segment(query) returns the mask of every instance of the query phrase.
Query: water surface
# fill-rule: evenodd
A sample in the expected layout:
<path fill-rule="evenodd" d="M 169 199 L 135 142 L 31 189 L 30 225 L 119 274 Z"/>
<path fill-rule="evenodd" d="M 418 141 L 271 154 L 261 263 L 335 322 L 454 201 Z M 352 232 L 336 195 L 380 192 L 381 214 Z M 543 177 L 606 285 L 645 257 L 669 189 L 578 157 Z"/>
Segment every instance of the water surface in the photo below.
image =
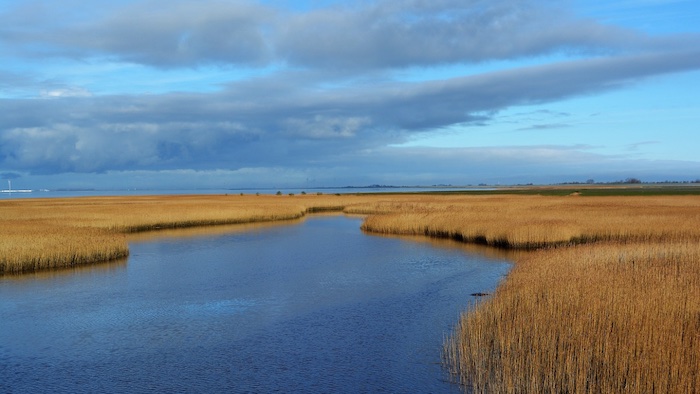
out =
<path fill-rule="evenodd" d="M 0 392 L 432 392 L 458 392 L 439 364 L 442 341 L 475 293 L 492 290 L 510 267 L 503 258 L 470 253 L 455 244 L 364 235 L 359 229 L 361 219 L 338 216 L 321 216 L 286 225 L 237 227 L 244 230 L 132 241 L 129 261 L 79 270 L 0 278 Z"/>

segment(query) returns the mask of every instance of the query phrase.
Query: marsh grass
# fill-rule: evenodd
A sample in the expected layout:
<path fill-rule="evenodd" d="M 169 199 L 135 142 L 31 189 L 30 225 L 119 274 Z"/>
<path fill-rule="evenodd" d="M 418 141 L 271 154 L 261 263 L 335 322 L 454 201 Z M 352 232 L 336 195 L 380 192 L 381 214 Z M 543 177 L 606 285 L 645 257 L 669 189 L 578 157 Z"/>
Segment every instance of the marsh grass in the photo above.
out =
<path fill-rule="evenodd" d="M 515 267 L 492 295 L 482 298 L 462 315 L 454 332 L 445 343 L 445 363 L 456 380 L 473 392 L 534 393 L 689 393 L 700 392 L 700 199 L 696 196 L 626 196 L 446 195 L 420 195 L 304 195 L 287 198 L 276 196 L 234 196 L 116 197 L 10 201 L 0 202 L 0 273 L 28 271 L 64 265 L 70 266 L 117 258 L 128 253 L 127 240 L 133 234 L 154 230 L 241 223 L 258 223 L 299 218 L 307 213 L 333 211 L 367 216 L 362 229 L 374 233 L 428 236 L 526 251 L 514 254 Z"/>
<path fill-rule="evenodd" d="M 85 227 L 68 227 L 49 221 L 36 220 L 32 221 L 10 221 L 2 220 L 0 224 L 0 274 L 33 271 L 52 268 L 70 267 L 119 259 L 128 256 L 128 248 L 124 236 L 101 229 Z"/>
<path fill-rule="evenodd" d="M 54 199 L 25 199 L 0 202 L 0 274 L 25 272 L 51 268 L 68 267 L 122 258 L 128 255 L 127 235 L 149 231 L 292 220 L 301 218 L 308 212 L 342 211 L 346 205 L 361 203 L 369 198 L 312 196 L 305 195 L 287 199 L 271 196 L 145 196 Z"/>
<path fill-rule="evenodd" d="M 493 295 L 473 305 L 462 317 L 454 333 L 445 343 L 445 361 L 455 379 L 474 393 L 700 393 L 700 200 L 696 197 L 609 197 L 591 198 L 569 197 L 483 196 L 470 199 L 421 204 L 379 203 L 375 207 L 386 214 L 368 217 L 363 226 L 366 231 L 444 237 L 506 248 L 521 248 L 535 251 L 517 254 L 515 267 Z"/>
<path fill-rule="evenodd" d="M 445 196 L 442 200 L 435 197 L 409 202 L 378 202 L 360 207 L 368 213 L 385 213 L 368 217 L 362 228 L 369 232 L 445 237 L 463 241 L 516 249 L 534 249 L 553 246 L 606 241 L 637 242 L 691 238 L 700 239 L 700 199 L 696 197 L 657 196 L 653 197 L 607 197 L 585 198 L 579 197 L 505 196 L 495 195 L 466 197 Z"/>
<path fill-rule="evenodd" d="M 475 392 L 640 393 L 694 393 L 700 390 L 700 250 L 697 242 L 672 241 L 668 243 L 587 245 L 538 251 L 522 258 L 494 296 L 482 302 L 463 315 L 454 334 L 445 344 L 445 357 L 456 379 Z"/>

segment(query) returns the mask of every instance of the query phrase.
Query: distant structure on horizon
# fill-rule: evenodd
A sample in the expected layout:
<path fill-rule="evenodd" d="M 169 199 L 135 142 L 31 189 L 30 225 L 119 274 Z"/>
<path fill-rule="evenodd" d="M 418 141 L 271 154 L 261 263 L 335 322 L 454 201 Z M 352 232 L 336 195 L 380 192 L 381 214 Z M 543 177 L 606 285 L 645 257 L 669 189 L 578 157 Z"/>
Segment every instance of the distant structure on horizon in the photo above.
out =
<path fill-rule="evenodd" d="M 29 193 L 33 191 L 29 189 L 22 189 L 12 190 L 11 180 L 8 180 L 8 189 L 4 190 L 0 190 L 0 193 L 10 193 L 10 194 L 14 192 L 15 193 Z"/>

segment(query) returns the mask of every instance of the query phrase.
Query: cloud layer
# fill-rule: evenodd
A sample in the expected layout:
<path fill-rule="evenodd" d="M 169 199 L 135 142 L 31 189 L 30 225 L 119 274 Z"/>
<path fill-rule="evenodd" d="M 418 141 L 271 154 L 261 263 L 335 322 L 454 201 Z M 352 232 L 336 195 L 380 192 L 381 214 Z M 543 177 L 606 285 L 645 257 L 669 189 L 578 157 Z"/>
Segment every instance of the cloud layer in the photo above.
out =
<path fill-rule="evenodd" d="M 464 155 L 473 163 L 484 157 L 499 160 L 494 150 L 386 149 L 416 135 L 448 127 L 485 124 L 507 107 L 545 103 L 622 88 L 653 76 L 700 69 L 700 40 L 694 35 L 656 37 L 582 18 L 547 1 L 506 0 L 486 1 L 363 1 L 306 10 L 289 8 L 273 2 L 180 0 L 112 3 L 71 1 L 59 4 L 27 0 L 0 12 L 0 46 L 5 55 L 20 62 L 68 59 L 94 63 L 104 61 L 170 70 L 215 66 L 225 68 L 272 68 L 266 75 L 230 82 L 215 92 L 176 92 L 160 94 L 93 95 L 85 88 L 51 80 L 36 99 L 7 94 L 0 102 L 0 169 L 6 172 L 42 174 L 196 170 L 201 171 L 286 168 L 319 173 L 354 173 L 385 169 L 397 179 L 407 177 L 395 163 L 419 160 L 432 165 L 431 175 Z M 408 81 L 394 78 L 396 71 L 452 65 L 464 66 L 515 59 L 542 59 L 529 66 L 515 64 L 499 71 Z M 10 93 L 38 83 L 36 77 L 0 67 L 0 88 Z M 534 150 L 543 166 L 556 165 L 553 156 Z M 56 20 L 59 6 L 82 12 Z M 501 155 L 512 155 L 515 148 L 500 148 Z M 547 152 L 571 153 L 565 146 Z M 591 157 L 577 156 L 583 163 Z"/>
<path fill-rule="evenodd" d="M 249 1 L 190 1 L 182 0 L 166 1 L 150 0 L 114 6 L 103 2 L 70 2 L 58 4 L 30 1 L 6 13 L 2 20 L 7 22 L 0 37 L 11 42 L 16 50 L 39 56 L 111 57 L 118 60 L 160 67 L 196 66 L 207 63 L 258 65 L 278 62 L 301 67 L 361 70 L 479 61 L 546 54 L 556 51 L 597 52 L 649 45 L 650 39 L 642 34 L 576 17 L 552 2 L 518 0 L 362 1 L 303 11 L 279 8 L 273 3 L 257 3 Z M 55 14 L 66 15 L 65 7 L 79 9 L 74 20 L 55 21 Z"/>

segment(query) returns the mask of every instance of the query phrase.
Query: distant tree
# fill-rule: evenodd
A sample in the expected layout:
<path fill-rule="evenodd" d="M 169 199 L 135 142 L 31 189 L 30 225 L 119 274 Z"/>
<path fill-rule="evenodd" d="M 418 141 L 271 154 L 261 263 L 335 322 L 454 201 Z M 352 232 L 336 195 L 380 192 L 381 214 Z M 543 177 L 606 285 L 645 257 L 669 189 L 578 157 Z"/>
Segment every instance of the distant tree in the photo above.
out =
<path fill-rule="evenodd" d="M 627 178 L 624 183 L 633 184 L 639 184 L 643 182 L 639 179 L 635 178 Z"/>
<path fill-rule="evenodd" d="M 594 179 L 590 178 L 592 179 L 589 179 L 585 182 L 588 184 L 593 184 L 595 183 Z"/>
<path fill-rule="evenodd" d="M 282 195 L 282 192 L 281 191 L 277 191 L 276 195 L 279 195 L 277 196 Z"/>

